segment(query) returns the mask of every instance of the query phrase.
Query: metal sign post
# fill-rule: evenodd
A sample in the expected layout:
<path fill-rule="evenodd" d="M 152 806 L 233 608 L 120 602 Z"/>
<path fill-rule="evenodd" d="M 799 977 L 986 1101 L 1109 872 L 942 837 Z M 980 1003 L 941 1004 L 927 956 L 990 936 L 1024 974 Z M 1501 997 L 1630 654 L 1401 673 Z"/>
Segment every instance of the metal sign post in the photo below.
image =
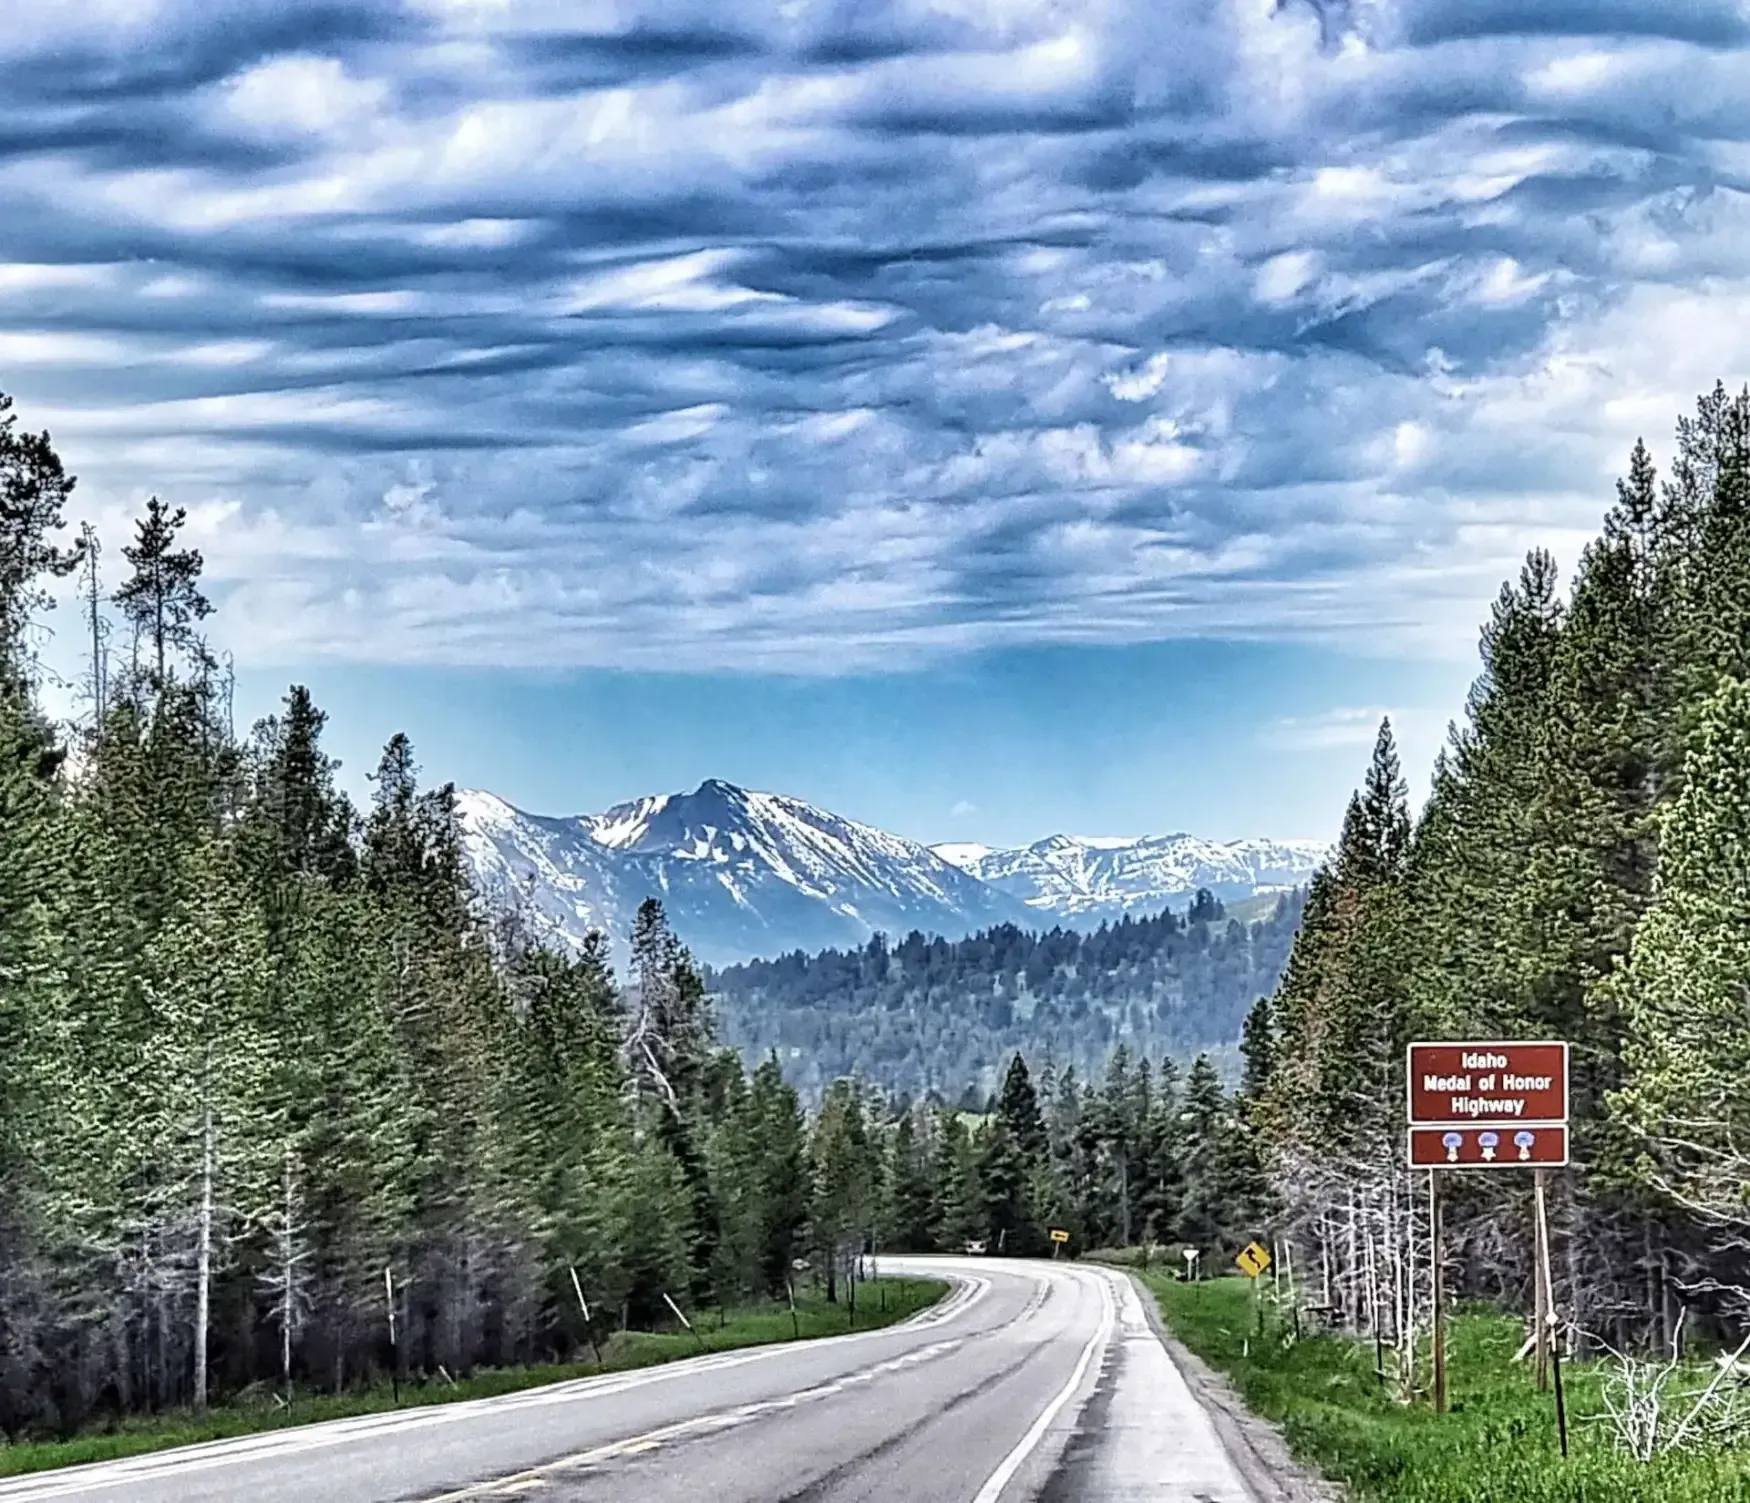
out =
<path fill-rule="evenodd" d="M 1432 1330 L 1431 1334 L 1433 1386 L 1433 1402 L 1436 1413 L 1446 1413 L 1447 1404 L 1443 1223 L 1437 1170 L 1430 1169 L 1429 1177 L 1431 1247 Z"/>
<path fill-rule="evenodd" d="M 1541 1333 L 1546 1348 L 1554 1383 L 1556 1411 L 1561 1452 L 1564 1458 L 1568 1456 L 1568 1438 L 1565 1402 L 1560 1363 L 1559 1344 L 1555 1339 L 1555 1320 L 1552 1273 L 1549 1248 L 1546 1191 L 1546 1171 L 1539 1169 L 1535 1175 L 1536 1230 L 1537 1242 L 1537 1277 L 1542 1298 L 1539 1302 L 1542 1306 L 1547 1326 Z"/>

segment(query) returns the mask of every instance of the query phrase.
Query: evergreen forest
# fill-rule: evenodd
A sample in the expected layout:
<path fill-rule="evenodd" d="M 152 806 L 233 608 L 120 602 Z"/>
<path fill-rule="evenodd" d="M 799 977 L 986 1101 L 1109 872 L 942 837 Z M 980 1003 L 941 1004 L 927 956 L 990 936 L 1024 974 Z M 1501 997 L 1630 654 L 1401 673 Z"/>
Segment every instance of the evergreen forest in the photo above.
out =
<path fill-rule="evenodd" d="M 204 1409 L 247 1390 L 331 1392 L 573 1358 L 622 1328 L 668 1324 L 670 1312 L 783 1300 L 801 1278 L 842 1299 L 864 1252 L 941 1249 L 1044 1253 L 1050 1225 L 1073 1230 L 1076 1246 L 1183 1234 L 1209 1240 L 1259 1199 L 1262 1178 L 1215 1068 L 1202 1059 L 1183 1078 L 1117 1047 L 1096 1080 L 1010 1057 L 988 1114 L 885 1095 L 850 1077 L 829 1082 L 809 1112 L 772 1057 L 750 1070 L 718 1037 L 704 980 L 653 900 L 639 909 L 624 976 L 611 970 L 605 936 L 567 955 L 537 945 L 515 910 L 490 912 L 470 886 L 450 784 L 425 784 L 406 736 L 388 741 L 361 808 L 339 788 L 320 709 L 294 685 L 277 713 L 238 733 L 226 669 L 202 631 L 212 611 L 182 512 L 153 497 L 111 570 L 90 527 L 68 533 L 73 481 L 47 435 L 28 431 L 0 397 L 0 1435 L 65 1436 L 144 1414 Z M 61 724 L 43 710 L 42 631 L 55 608 L 89 646 L 81 714 Z M 1182 931 L 1213 969 L 1229 943 L 1213 910 Z M 1112 964 L 1136 937 L 1119 926 Z"/>
<path fill-rule="evenodd" d="M 1750 690 L 1750 394 L 1717 387 L 1680 420 L 1665 473 L 1637 441 L 1600 532 L 1562 588 L 1553 558 L 1535 550 L 1500 594 L 1481 633 L 1481 672 L 1438 760 L 1426 802 L 1413 819 L 1388 723 L 1346 817 L 1338 853 L 1314 881 L 1281 987 L 1247 1022 L 1254 1066 L 1247 1107 L 1276 1202 L 1273 1229 L 1333 1320 L 1379 1337 L 1409 1381 L 1430 1308 L 1429 1175 L 1405 1169 L 1403 1048 L 1410 1039 L 1563 1039 L 1572 1042 L 1573 1166 L 1550 1173 L 1554 1311 L 1568 1349 L 1669 1352 L 1697 1336 L 1738 1345 L 1750 1290 Z M 1448 1291 L 1533 1311 L 1533 1176 L 1512 1172 L 1442 1175 Z"/>
<path fill-rule="evenodd" d="M 1035 934 L 1009 924 L 954 941 L 912 933 L 896 944 L 878 933 L 860 950 L 787 955 L 708 972 L 707 981 L 726 1040 L 757 1056 L 775 1047 L 789 1078 L 810 1096 L 841 1075 L 858 1075 L 894 1093 L 917 1096 L 933 1092 L 974 1105 L 998 1085 L 1007 1059 L 1017 1051 L 1096 1074 L 1120 1042 L 1135 1056 L 1189 1061 L 1207 1052 L 1227 1075 L 1238 1066 L 1234 1047 L 1251 1004 L 1276 986 L 1298 927 L 1304 894 L 1298 891 L 1247 905 L 1266 909 L 1249 923 L 1229 914 L 1218 899 L 1201 891 L 1182 913 L 1123 919 L 1088 934 L 1062 928 Z"/>
<path fill-rule="evenodd" d="M 9 1436 L 68 1432 L 124 1414 L 204 1405 L 254 1383 L 365 1386 L 385 1376 L 565 1359 L 616 1327 L 664 1322 L 666 1311 L 781 1298 L 796 1277 L 840 1295 L 862 1252 L 964 1248 L 1041 1255 L 1060 1226 L 1074 1249 L 1185 1241 L 1215 1262 L 1257 1235 L 1325 1320 L 1379 1337 L 1382 1362 L 1411 1390 L 1432 1302 L 1427 1177 L 1404 1163 L 1404 1044 L 1412 1038 L 1562 1037 L 1573 1043 L 1574 1166 L 1551 1175 L 1555 1311 L 1568 1348 L 1680 1345 L 1697 1333 L 1738 1343 L 1750 1291 L 1750 397 L 1715 388 L 1681 421 L 1665 474 L 1637 442 L 1604 523 L 1563 589 L 1551 556 L 1533 551 L 1481 629 L 1481 671 L 1415 811 L 1387 723 L 1346 815 L 1338 851 L 1303 896 L 1244 926 L 1213 904 L 1084 937 L 994 931 L 954 946 L 920 938 L 705 977 L 648 902 L 617 978 L 604 940 L 556 955 L 470 889 L 449 785 L 424 785 L 405 736 L 387 743 L 363 808 L 339 791 L 319 709 L 295 686 L 278 713 L 239 734 L 183 514 L 153 499 L 110 572 L 88 527 L 67 535 L 72 483 L 50 441 L 0 410 L 0 1428 Z M 1530 1176 L 1447 1175 L 1447 1293 L 1533 1309 Z M 63 725 L 42 710 L 38 634 L 55 597 L 75 598 L 89 650 L 83 715 Z M 775 1055 L 746 1067 L 735 1013 L 751 995 L 780 999 L 808 1062 L 806 1101 Z M 1235 1090 L 1209 1055 L 1181 1058 L 1223 1029 L 1238 1051 Z M 1009 1029 L 1045 1016 L 1050 1047 L 1023 1058 Z M 999 1083 L 987 1099 L 951 1099 L 978 1076 Z"/>

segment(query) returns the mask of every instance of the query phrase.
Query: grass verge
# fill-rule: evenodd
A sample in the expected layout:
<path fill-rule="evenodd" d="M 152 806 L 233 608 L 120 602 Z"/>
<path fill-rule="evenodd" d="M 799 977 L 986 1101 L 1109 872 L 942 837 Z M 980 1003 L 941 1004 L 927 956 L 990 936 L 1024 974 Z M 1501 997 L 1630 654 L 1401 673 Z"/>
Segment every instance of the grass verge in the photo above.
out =
<path fill-rule="evenodd" d="M 694 1317 L 698 1338 L 684 1331 L 618 1333 L 603 1344 L 603 1361 L 484 1370 L 451 1384 L 437 1378 L 419 1386 L 404 1382 L 398 1403 L 388 1385 L 337 1395 L 312 1392 L 298 1395 L 289 1409 L 262 1387 L 199 1415 L 179 1412 L 127 1419 L 112 1428 L 61 1441 L 0 1443 L 0 1477 L 120 1458 L 168 1448 L 358 1415 L 494 1396 L 550 1383 L 651 1366 L 712 1352 L 835 1335 L 892 1325 L 937 1303 L 949 1287 L 937 1280 L 877 1279 L 859 1287 L 854 1326 L 843 1302 L 829 1305 L 818 1293 L 798 1297 L 796 1322 L 786 1306 L 774 1305 L 728 1312 L 719 1324 L 715 1311 Z"/>
<path fill-rule="evenodd" d="M 1172 1331 L 1187 1347 L 1228 1377 L 1252 1411 L 1278 1424 L 1296 1455 L 1346 1486 L 1352 1499 L 1398 1503 L 1750 1503 L 1750 1454 L 1729 1452 L 1672 1456 L 1641 1464 L 1614 1448 L 1602 1420 L 1601 1371 L 1592 1363 L 1564 1367 L 1572 1454 L 1560 1456 L 1552 1395 L 1537 1391 L 1527 1364 L 1512 1361 L 1523 1334 L 1519 1320 L 1493 1315 L 1459 1315 L 1450 1325 L 1448 1355 L 1450 1413 L 1437 1417 L 1426 1402 L 1405 1407 L 1377 1381 L 1372 1344 L 1332 1335 L 1309 1335 L 1287 1346 L 1278 1330 L 1258 1339 L 1249 1285 L 1238 1278 L 1187 1285 L 1157 1272 L 1144 1275 Z"/>

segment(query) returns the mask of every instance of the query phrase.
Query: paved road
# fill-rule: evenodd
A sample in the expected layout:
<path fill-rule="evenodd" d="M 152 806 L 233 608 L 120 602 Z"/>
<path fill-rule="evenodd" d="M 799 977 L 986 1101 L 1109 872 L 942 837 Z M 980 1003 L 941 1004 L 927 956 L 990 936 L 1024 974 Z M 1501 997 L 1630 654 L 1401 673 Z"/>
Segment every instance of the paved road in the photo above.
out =
<path fill-rule="evenodd" d="M 980 1503 L 1253 1503 L 1209 1422 L 1145 1320 L 1135 1288 L 1119 1274 L 1086 1266 L 1005 1261 L 883 1258 L 882 1272 L 947 1275 L 957 1287 L 939 1306 L 900 1326 L 806 1343 L 716 1355 L 489 1399 L 323 1424 L 0 1483 L 0 1503 L 55 1499 L 73 1503 L 468 1503 L 514 1498 L 529 1503 Z"/>

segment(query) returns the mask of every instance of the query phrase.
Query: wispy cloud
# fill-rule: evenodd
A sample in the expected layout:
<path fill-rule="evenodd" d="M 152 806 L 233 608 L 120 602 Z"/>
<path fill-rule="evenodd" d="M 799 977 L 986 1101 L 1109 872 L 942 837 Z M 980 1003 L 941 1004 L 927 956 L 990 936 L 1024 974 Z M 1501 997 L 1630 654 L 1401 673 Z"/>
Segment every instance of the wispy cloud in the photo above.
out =
<path fill-rule="evenodd" d="M 1197 634 L 1300 636 L 1388 652 L 1463 655 L 1493 586 L 1532 542 L 1574 556 L 1636 432 L 1657 440 L 1696 389 L 1748 367 L 1750 30 L 1736 1 L 1553 0 L 1531 7 L 1494 0 L 1088 0 L 1088 4 L 648 3 L 108 0 L 34 10 L 0 37 L 0 383 L 64 448 L 108 531 L 151 489 L 192 507 L 219 592 L 248 590 L 250 607 L 217 618 L 228 644 L 254 663 L 347 660 L 831 671 L 894 667 L 1015 642 L 1118 642 Z"/>
<path fill-rule="evenodd" d="M 1371 748 L 1375 742 L 1382 722 L 1385 718 L 1402 719 L 1389 709 L 1377 707 L 1341 707 L 1308 716 L 1276 718 L 1265 727 L 1260 740 L 1273 749 L 1298 751 Z"/>
<path fill-rule="evenodd" d="M 959 800 L 953 804 L 949 812 L 951 817 L 958 818 L 967 817 L 978 812 L 979 805 L 966 800 Z"/>

